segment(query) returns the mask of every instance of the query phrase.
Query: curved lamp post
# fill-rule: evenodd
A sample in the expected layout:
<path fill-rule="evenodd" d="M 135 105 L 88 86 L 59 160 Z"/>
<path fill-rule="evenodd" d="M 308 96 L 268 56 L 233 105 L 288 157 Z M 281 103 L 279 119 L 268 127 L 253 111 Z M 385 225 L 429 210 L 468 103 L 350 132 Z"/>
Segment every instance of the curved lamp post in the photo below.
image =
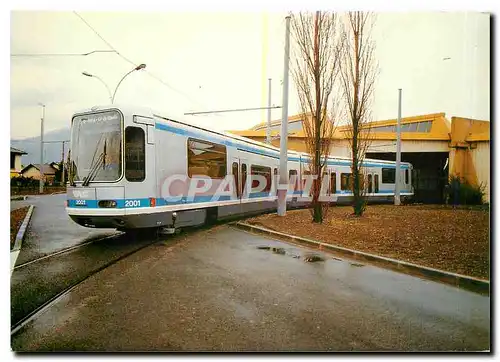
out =
<path fill-rule="evenodd" d="M 112 100 L 111 92 L 108 86 L 101 78 L 97 76 L 84 71 L 83 73 L 82 71 L 82 75 L 89 77 L 92 77 L 97 79 L 106 87 L 111 103 L 113 103 Z"/>
<path fill-rule="evenodd" d="M 124 75 L 117 85 L 111 100 L 113 105 L 114 102 L 114 99 L 119 86 L 126 77 L 133 72 L 139 70 L 146 68 L 146 64 L 140 64 L 140 65 L 136 67 Z"/>

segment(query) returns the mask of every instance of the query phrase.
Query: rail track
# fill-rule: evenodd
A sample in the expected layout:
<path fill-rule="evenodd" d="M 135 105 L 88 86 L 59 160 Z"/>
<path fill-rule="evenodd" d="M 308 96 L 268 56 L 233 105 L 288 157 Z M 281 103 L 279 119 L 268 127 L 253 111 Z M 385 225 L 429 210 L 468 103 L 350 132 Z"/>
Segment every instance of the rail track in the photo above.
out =
<path fill-rule="evenodd" d="M 83 282 L 97 273 L 139 251 L 160 241 L 157 237 L 140 238 L 133 240 L 125 232 L 93 240 L 58 251 L 16 266 L 11 281 L 11 336 L 15 335 L 27 324 L 64 296 Z M 71 268 L 64 267 L 71 264 Z M 58 263 L 62 267 L 57 267 Z"/>

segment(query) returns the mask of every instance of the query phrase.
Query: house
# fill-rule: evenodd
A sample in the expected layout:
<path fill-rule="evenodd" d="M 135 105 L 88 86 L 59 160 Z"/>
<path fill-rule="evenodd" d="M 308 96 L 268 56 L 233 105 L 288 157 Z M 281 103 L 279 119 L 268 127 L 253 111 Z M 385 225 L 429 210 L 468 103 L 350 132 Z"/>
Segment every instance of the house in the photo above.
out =
<path fill-rule="evenodd" d="M 14 177 L 19 176 L 22 168 L 21 159 L 22 155 L 28 154 L 27 153 L 23 151 L 13 147 L 10 147 L 10 178 Z"/>
<path fill-rule="evenodd" d="M 30 164 L 23 168 L 20 172 L 22 176 L 27 178 L 31 177 L 36 180 L 40 180 L 40 164 Z M 50 185 L 54 184 L 55 179 L 55 175 L 58 169 L 51 164 L 44 164 L 43 166 L 44 182 Z"/>

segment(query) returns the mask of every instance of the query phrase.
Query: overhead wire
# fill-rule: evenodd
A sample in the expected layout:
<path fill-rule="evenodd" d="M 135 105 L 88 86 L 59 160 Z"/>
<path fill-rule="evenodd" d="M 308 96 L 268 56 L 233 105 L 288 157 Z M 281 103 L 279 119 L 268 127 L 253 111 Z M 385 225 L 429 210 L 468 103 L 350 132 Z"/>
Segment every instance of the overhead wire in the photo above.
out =
<path fill-rule="evenodd" d="M 85 53 L 33 53 L 27 53 L 11 54 L 11 57 L 29 57 L 50 56 L 85 56 L 90 55 L 96 53 L 108 53 L 112 52 L 116 53 L 116 51 L 114 50 L 95 50 Z"/>

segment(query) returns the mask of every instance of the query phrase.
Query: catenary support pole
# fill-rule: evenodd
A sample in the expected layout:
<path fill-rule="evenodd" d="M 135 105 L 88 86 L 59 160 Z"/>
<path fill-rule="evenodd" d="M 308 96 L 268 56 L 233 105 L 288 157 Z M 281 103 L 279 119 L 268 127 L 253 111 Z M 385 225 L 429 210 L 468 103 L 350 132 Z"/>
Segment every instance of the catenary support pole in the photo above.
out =
<path fill-rule="evenodd" d="M 61 185 L 64 186 L 65 184 L 65 164 L 64 160 L 65 150 L 65 142 L 67 141 L 62 141 L 62 172 Z"/>
<path fill-rule="evenodd" d="M 287 15 L 286 20 L 285 47 L 284 58 L 283 98 L 280 142 L 280 163 L 279 174 L 278 197 L 278 216 L 286 216 L 286 199 L 288 187 L 287 153 L 288 120 L 288 93 L 289 63 L 290 41 L 290 21 L 291 17 Z"/>
<path fill-rule="evenodd" d="M 269 78 L 268 81 L 268 106 L 267 119 L 266 138 L 266 142 L 269 144 L 271 144 L 271 78 Z"/>
<path fill-rule="evenodd" d="M 400 205 L 400 198 L 401 168 L 401 164 L 400 166 L 401 160 L 401 109 L 402 93 L 402 89 L 398 89 L 398 107 L 397 130 L 396 161 L 395 184 L 395 190 L 394 205 Z"/>

